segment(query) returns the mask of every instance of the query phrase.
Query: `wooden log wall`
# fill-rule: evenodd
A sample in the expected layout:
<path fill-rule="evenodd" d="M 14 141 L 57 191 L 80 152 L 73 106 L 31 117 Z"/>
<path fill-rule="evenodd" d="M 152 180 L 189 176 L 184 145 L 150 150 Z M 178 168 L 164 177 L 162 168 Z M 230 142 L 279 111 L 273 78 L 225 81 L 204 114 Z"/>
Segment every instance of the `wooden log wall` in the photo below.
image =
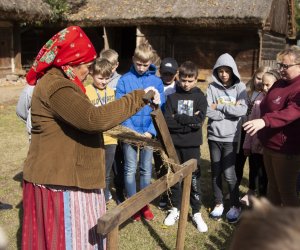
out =
<path fill-rule="evenodd" d="M 265 66 L 276 67 L 276 57 L 277 53 L 284 49 L 286 46 L 286 41 L 285 37 L 272 33 L 268 32 L 265 32 L 262 37 L 262 47 L 261 60 L 261 64 Z"/>
<path fill-rule="evenodd" d="M 233 56 L 237 63 L 239 71 L 242 77 L 246 79 L 250 78 L 254 71 L 258 66 L 259 44 L 259 38 L 257 30 L 252 29 L 248 30 L 243 29 L 227 30 L 216 30 L 202 29 L 194 27 L 154 27 L 148 26 L 146 27 L 142 27 L 141 30 L 145 36 L 156 50 L 161 57 L 173 56 L 177 60 L 179 64 L 187 60 L 191 60 L 197 64 L 199 68 L 208 71 L 212 69 L 218 57 L 222 54 L 227 52 Z"/>

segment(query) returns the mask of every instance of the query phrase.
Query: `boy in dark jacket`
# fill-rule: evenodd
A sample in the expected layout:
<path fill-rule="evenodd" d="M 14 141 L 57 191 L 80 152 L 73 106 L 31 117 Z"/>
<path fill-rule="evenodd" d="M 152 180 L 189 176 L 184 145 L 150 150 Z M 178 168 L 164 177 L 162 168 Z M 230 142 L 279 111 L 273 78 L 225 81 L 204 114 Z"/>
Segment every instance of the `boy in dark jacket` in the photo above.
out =
<path fill-rule="evenodd" d="M 192 175 L 192 182 L 190 198 L 190 202 L 192 209 L 192 219 L 197 228 L 201 232 L 206 232 L 208 229 L 206 224 L 203 220 L 200 212 L 201 203 L 200 180 L 201 173 L 200 168 L 200 146 L 202 143 L 202 125 L 205 119 L 207 106 L 207 102 L 205 97 L 201 90 L 194 85 L 197 83 L 198 70 L 197 66 L 191 61 L 186 61 L 179 67 L 179 81 L 176 88 L 176 92 L 168 96 L 165 113 L 165 118 L 175 147 L 181 164 L 191 159 L 197 159 L 197 170 Z M 173 207 L 164 221 L 165 225 L 170 226 L 175 224 L 179 217 L 181 200 L 181 195 L 182 189 L 181 184 L 178 183 L 171 188 L 171 200 Z"/>

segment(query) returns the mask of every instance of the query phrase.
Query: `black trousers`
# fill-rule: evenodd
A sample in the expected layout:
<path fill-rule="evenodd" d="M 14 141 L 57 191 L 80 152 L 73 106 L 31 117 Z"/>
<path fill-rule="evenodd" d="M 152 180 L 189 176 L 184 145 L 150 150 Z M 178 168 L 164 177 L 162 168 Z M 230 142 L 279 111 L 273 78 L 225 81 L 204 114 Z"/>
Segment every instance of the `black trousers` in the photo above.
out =
<path fill-rule="evenodd" d="M 202 202 L 201 201 L 201 196 L 200 179 L 201 175 L 200 164 L 200 147 L 192 147 L 184 148 L 176 147 L 176 151 L 181 164 L 191 159 L 196 159 L 197 161 L 197 170 L 192 173 L 191 193 L 190 194 L 190 203 L 192 210 L 192 214 L 198 213 L 200 210 Z M 171 198 L 172 206 L 177 208 L 179 211 L 181 207 L 182 187 L 182 183 L 178 183 L 171 187 Z"/>

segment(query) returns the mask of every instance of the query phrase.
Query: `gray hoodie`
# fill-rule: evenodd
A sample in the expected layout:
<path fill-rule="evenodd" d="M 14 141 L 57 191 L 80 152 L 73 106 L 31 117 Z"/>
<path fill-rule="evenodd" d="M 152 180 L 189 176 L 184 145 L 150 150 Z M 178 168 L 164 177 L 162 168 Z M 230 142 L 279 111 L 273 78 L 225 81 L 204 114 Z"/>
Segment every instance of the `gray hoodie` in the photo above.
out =
<path fill-rule="evenodd" d="M 225 142 L 238 142 L 240 137 L 241 125 L 241 118 L 247 113 L 247 103 L 246 105 L 247 96 L 245 84 L 240 81 L 240 76 L 235 62 L 231 55 L 225 53 L 218 58 L 214 67 L 212 76 L 213 82 L 209 84 L 207 91 L 207 98 L 208 106 L 207 110 L 208 124 L 208 131 L 207 135 L 209 140 Z M 221 66 L 227 66 L 232 69 L 234 82 L 230 87 L 226 88 L 223 85 L 218 76 L 217 69 Z M 218 105 L 215 110 L 209 107 L 214 103 Z"/>

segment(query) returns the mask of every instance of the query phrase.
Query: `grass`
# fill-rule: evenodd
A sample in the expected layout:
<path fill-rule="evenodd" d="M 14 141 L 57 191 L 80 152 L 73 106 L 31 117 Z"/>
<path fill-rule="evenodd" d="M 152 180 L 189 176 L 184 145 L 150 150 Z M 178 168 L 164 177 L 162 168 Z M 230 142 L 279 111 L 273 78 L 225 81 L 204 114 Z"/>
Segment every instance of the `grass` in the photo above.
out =
<path fill-rule="evenodd" d="M 21 181 L 22 183 L 22 165 L 27 153 L 28 147 L 28 140 L 25 125 L 19 120 L 15 114 L 15 101 L 10 103 L 0 104 L 0 150 L 1 154 L 0 161 L 0 168 L 1 172 L 0 181 L 0 196 L 1 200 L 11 204 L 14 208 L 7 210 L 0 210 L 0 226 L 4 228 L 9 238 L 9 250 L 20 249 L 21 234 L 22 196 Z M 185 249 L 213 250 L 214 249 L 227 249 L 230 243 L 231 237 L 235 226 L 231 225 L 224 221 L 218 222 L 212 220 L 207 217 L 213 205 L 211 186 L 209 156 L 206 136 L 204 136 L 204 144 L 201 148 L 202 156 L 202 160 L 201 164 L 202 170 L 202 196 L 203 204 L 201 212 L 208 225 L 209 229 L 208 233 L 199 233 L 192 224 L 190 218 L 186 230 Z M 130 220 L 120 226 L 120 230 L 119 249 L 129 250 L 136 249 L 142 250 L 161 249 L 175 249 L 177 226 L 167 227 L 162 224 L 167 212 L 157 209 L 157 201 L 153 201 L 151 207 L 155 215 L 155 219 L 150 222 L 133 222 Z M 109 204 L 108 208 L 115 206 L 114 202 Z M 225 203 L 225 209 L 229 205 Z M 204 126 L 204 133 L 206 127 Z"/>

